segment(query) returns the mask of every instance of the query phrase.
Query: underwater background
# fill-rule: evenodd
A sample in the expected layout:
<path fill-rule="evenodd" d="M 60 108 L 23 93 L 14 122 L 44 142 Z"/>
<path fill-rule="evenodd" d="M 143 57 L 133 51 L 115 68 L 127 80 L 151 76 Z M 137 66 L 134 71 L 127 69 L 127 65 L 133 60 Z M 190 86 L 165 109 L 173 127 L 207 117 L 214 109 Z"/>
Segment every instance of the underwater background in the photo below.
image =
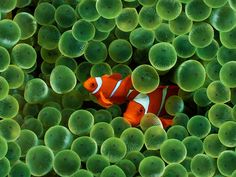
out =
<path fill-rule="evenodd" d="M 0 177 L 58 176 L 67 177 L 140 177 L 236 177 L 236 28 L 236 0 L 0 0 Z M 119 73 L 124 77 L 131 75 L 133 87 L 141 93 L 150 93 L 161 85 L 178 85 L 180 89 L 178 95 L 168 98 L 165 105 L 166 112 L 173 117 L 173 125 L 165 130 L 160 126 L 156 115 L 151 113 L 144 115 L 139 126 L 133 128 L 122 116 L 128 104 L 116 105 L 106 109 L 98 105 L 95 99 L 82 85 L 90 77 L 97 77 Z"/>

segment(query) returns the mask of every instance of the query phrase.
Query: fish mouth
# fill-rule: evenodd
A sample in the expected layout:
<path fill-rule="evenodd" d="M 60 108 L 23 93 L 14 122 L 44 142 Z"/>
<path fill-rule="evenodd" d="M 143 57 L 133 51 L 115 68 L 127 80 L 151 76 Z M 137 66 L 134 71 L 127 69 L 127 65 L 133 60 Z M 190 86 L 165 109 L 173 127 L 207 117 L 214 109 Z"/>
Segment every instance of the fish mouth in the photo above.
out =
<path fill-rule="evenodd" d="M 83 84 L 83 87 L 88 90 L 89 90 L 89 84 L 86 80 Z"/>
<path fill-rule="evenodd" d="M 85 81 L 83 84 L 83 86 L 87 91 L 92 92 L 94 89 L 90 87 L 90 82 L 89 81 Z"/>

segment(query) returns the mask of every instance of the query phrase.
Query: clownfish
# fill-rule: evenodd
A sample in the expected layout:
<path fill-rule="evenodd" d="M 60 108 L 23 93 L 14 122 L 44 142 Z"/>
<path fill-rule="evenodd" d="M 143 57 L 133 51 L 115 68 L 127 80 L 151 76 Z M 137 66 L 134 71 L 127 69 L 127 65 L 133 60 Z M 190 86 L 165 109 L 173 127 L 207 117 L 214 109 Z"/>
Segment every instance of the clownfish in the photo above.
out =
<path fill-rule="evenodd" d="M 132 84 L 131 77 L 130 75 L 125 78 L 122 81 L 122 75 L 118 73 L 115 73 L 111 75 L 104 75 L 101 77 L 91 77 L 84 82 L 83 85 L 87 90 L 97 98 L 98 104 L 106 108 L 108 108 L 114 104 L 124 104 L 127 99 L 127 95 L 129 94 L 129 90 L 132 88 Z"/>
<path fill-rule="evenodd" d="M 129 103 L 126 110 L 123 115 L 124 119 L 128 121 L 133 126 L 138 126 L 140 122 L 142 117 L 147 113 L 153 113 L 157 115 L 160 119 L 162 123 L 164 128 L 168 127 L 168 126 L 172 125 L 172 119 L 168 119 L 162 117 L 168 115 L 165 110 L 164 106 L 167 98 L 173 95 L 178 95 L 179 86 L 172 85 L 170 86 L 160 86 L 154 91 L 148 94 L 144 94 L 136 92 L 132 93 L 131 91 L 130 94 L 134 94 L 131 96 L 134 97 Z"/>

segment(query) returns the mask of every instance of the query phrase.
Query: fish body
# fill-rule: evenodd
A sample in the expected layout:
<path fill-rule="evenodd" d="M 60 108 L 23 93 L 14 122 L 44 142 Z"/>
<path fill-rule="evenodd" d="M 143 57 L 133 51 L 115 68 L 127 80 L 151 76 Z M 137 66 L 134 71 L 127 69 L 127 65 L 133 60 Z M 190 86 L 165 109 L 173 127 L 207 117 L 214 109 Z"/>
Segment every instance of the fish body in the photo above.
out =
<path fill-rule="evenodd" d="M 122 81 L 122 75 L 117 73 L 110 75 L 105 75 L 101 77 L 92 77 L 85 81 L 83 85 L 88 91 L 96 97 L 99 104 L 104 107 L 107 108 L 113 105 L 114 104 L 122 104 L 126 102 L 129 91 L 132 87 L 132 83 L 130 75 L 125 78 Z"/>
<path fill-rule="evenodd" d="M 174 95 L 178 95 L 179 86 L 172 85 L 170 86 L 160 86 L 154 91 L 148 94 L 137 93 L 133 93 L 133 97 L 134 97 L 129 103 L 125 112 L 124 113 L 123 117 L 134 126 L 136 126 L 140 123 L 141 119 L 145 114 L 150 112 L 151 113 L 155 114 L 159 117 L 162 122 L 164 128 L 168 127 L 168 126 L 172 125 L 172 121 L 171 119 L 167 119 L 162 116 L 164 116 L 168 115 L 164 107 L 166 99 L 171 96 Z"/>

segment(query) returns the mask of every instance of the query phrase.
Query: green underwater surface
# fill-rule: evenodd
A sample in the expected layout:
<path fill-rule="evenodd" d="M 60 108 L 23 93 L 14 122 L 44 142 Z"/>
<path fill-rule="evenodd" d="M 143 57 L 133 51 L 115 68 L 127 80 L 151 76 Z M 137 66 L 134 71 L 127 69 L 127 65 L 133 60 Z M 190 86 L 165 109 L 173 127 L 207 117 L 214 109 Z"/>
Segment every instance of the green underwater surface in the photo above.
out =
<path fill-rule="evenodd" d="M 212 177 L 236 177 L 236 0 L 0 0 L 0 177 L 60 176 L 65 177 Z M 131 74 L 132 82 L 135 89 L 142 93 L 150 93 L 160 85 L 178 85 L 180 89 L 178 95 L 168 98 L 165 105 L 166 112 L 173 117 L 174 125 L 166 129 L 161 128 L 157 116 L 151 113 L 144 115 L 139 126 L 133 128 L 122 116 L 128 104 L 116 105 L 106 109 L 98 105 L 95 99 L 82 85 L 90 77 L 96 77 L 119 72 L 123 78 Z"/>

